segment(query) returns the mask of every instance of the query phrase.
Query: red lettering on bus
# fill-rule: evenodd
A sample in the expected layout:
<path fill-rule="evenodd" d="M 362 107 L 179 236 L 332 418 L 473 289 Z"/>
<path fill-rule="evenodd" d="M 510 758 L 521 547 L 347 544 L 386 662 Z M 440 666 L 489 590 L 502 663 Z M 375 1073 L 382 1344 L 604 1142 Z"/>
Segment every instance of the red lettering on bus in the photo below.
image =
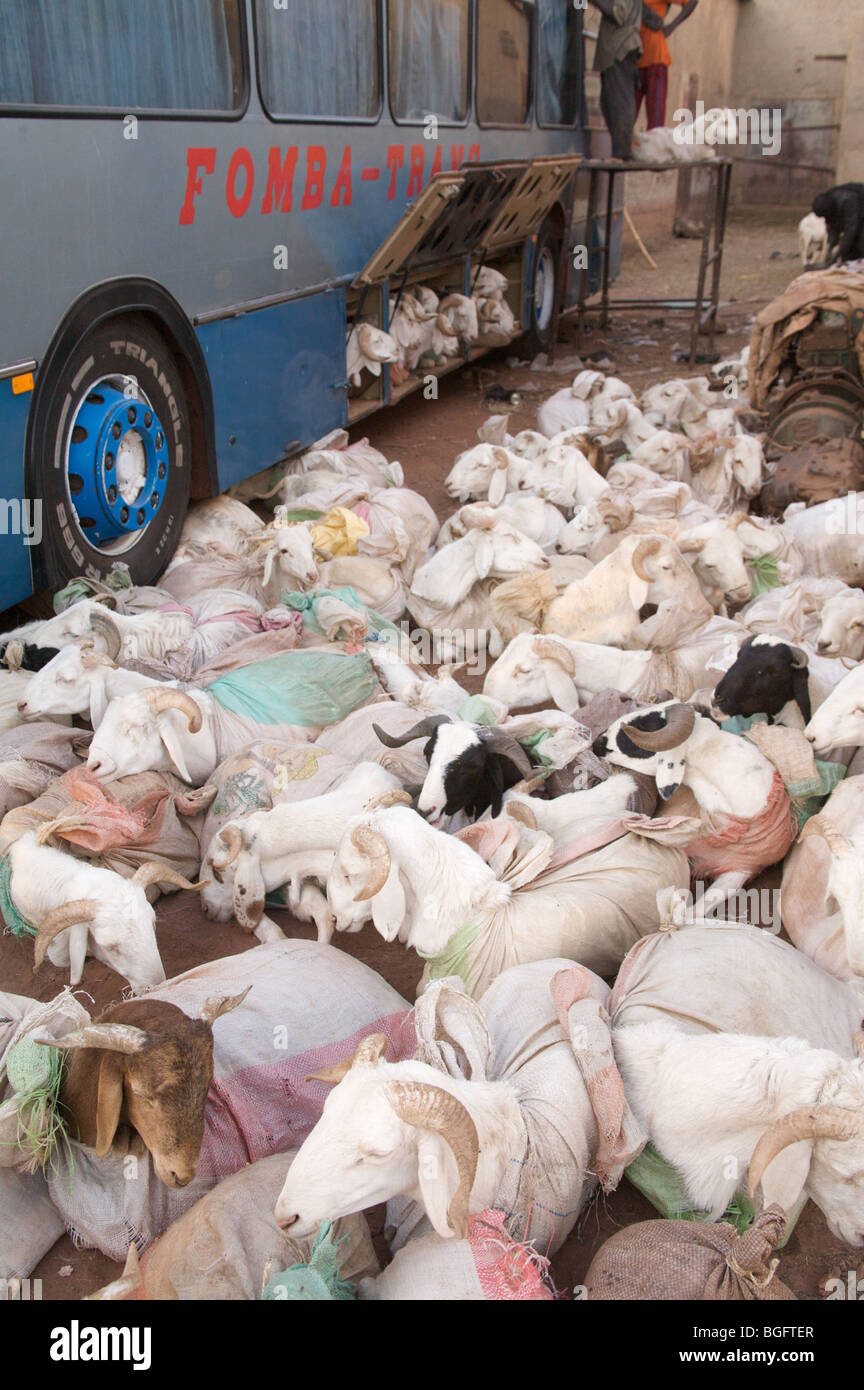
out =
<path fill-rule="evenodd" d="M 194 198 L 203 192 L 203 179 L 198 176 L 198 170 L 203 169 L 208 175 L 215 171 L 216 147 L 189 147 L 186 154 L 187 174 L 185 197 L 179 216 L 179 225 L 193 224 L 195 217 Z"/>
<path fill-rule="evenodd" d="M 227 172 L 225 189 L 226 201 L 230 212 L 236 219 L 244 216 L 250 204 L 254 186 L 254 164 L 250 151 L 244 147 L 240 147 L 233 153 Z M 236 176 L 241 166 L 245 172 L 245 182 L 242 194 L 238 197 L 236 189 Z"/>
<path fill-rule="evenodd" d="M 294 175 L 298 156 L 298 146 L 289 147 L 285 155 L 284 163 L 280 163 L 281 149 L 277 146 L 269 148 L 268 157 L 268 170 L 267 183 L 261 209 L 262 214 L 270 213 L 277 206 L 284 212 L 289 212 L 292 208 Z"/>
<path fill-rule="evenodd" d="M 408 184 L 406 191 L 406 197 L 410 198 L 414 193 L 419 193 L 422 188 L 425 153 L 424 147 L 420 145 L 411 145 L 411 163 Z"/>
<path fill-rule="evenodd" d="M 464 145 L 453 145 L 451 148 L 451 170 L 456 170 L 461 166 L 464 155 Z"/>
<path fill-rule="evenodd" d="M 351 149 L 349 145 L 345 150 L 331 198 L 331 206 L 336 207 L 340 205 L 347 206 L 351 205 L 352 197 Z"/>
<path fill-rule="evenodd" d="M 479 144 L 473 144 L 469 146 L 468 157 L 468 161 L 479 161 L 480 158 L 481 148 Z"/>
<path fill-rule="evenodd" d="M 430 178 L 442 171 L 443 165 L 443 152 L 440 143 L 436 146 L 436 150 L 430 173 Z"/>
<path fill-rule="evenodd" d="M 389 145 L 387 151 L 386 164 L 391 173 L 391 177 L 388 192 L 388 200 L 395 199 L 397 173 L 404 163 L 404 145 Z"/>
<path fill-rule="evenodd" d="M 319 145 L 312 145 L 307 147 L 307 170 L 305 190 L 301 205 L 302 210 L 308 210 L 318 208 L 322 203 L 324 187 L 324 175 L 326 167 L 326 149 Z"/>

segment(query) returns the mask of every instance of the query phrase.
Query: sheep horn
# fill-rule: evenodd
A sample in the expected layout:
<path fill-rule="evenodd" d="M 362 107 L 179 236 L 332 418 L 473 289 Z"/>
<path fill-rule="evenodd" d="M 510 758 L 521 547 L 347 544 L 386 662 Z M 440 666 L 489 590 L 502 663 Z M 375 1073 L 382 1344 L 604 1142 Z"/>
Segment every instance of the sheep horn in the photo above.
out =
<path fill-rule="evenodd" d="M 165 689 L 149 690 L 144 693 L 152 713 L 157 714 L 168 709 L 177 709 L 183 712 L 187 718 L 189 732 L 196 733 L 201 730 L 203 722 L 203 716 L 199 705 L 188 694 L 176 689 Z"/>
<path fill-rule="evenodd" d="M 640 541 L 632 553 L 631 561 L 633 569 L 637 576 L 644 581 L 651 582 L 653 577 L 644 571 L 642 567 L 644 560 L 659 551 L 663 543 L 661 538 L 655 537 Z"/>
<path fill-rule="evenodd" d="M 788 1146 L 806 1139 L 847 1140 L 855 1136 L 861 1125 L 861 1117 L 853 1112 L 835 1105 L 824 1104 L 791 1112 L 769 1127 L 761 1136 L 754 1150 L 749 1167 L 748 1189 L 752 1199 L 768 1165 Z"/>
<path fill-rule="evenodd" d="M 432 715 L 421 721 L 401 736 L 391 736 L 378 725 L 373 723 L 372 727 L 379 740 L 388 748 L 399 748 L 416 739 L 427 738 L 442 724 L 451 722 L 449 715 Z"/>
<path fill-rule="evenodd" d="M 533 812 L 529 807 L 518 801 L 511 801 L 506 804 L 505 808 L 509 817 L 513 820 L 521 823 L 533 830 L 538 830 L 536 818 Z"/>
<path fill-rule="evenodd" d="M 47 914 L 39 926 L 34 945 L 34 972 L 39 969 L 44 959 L 47 947 L 58 934 L 76 924 L 92 921 L 98 912 L 99 902 L 95 898 L 68 902 L 54 909 Z"/>
<path fill-rule="evenodd" d="M 378 331 L 370 324 L 364 323 L 358 326 L 357 335 L 357 341 L 364 355 L 374 361 L 387 361 L 390 353 L 386 346 L 376 348 L 375 344 L 376 340 L 375 335 Z"/>
<path fill-rule="evenodd" d="M 122 646 L 122 634 L 114 621 L 107 613 L 96 610 L 90 614 L 90 629 L 101 634 L 106 643 L 107 654 L 112 660 L 116 660 L 120 654 Z"/>
<path fill-rule="evenodd" d="M 864 1060 L 864 1031 L 858 1030 L 853 1036 L 853 1040 L 859 1059 Z"/>
<path fill-rule="evenodd" d="M 671 706 L 668 711 L 665 726 L 658 730 L 649 731 L 635 728 L 630 724 L 622 724 L 621 729 L 636 746 L 647 751 L 665 751 L 676 747 L 683 743 L 691 734 L 695 723 L 695 711 L 691 705 L 681 703 Z"/>
<path fill-rule="evenodd" d="M 208 996 L 197 1018 L 201 1021 L 211 1024 L 219 1017 L 238 1007 L 245 999 L 252 987 L 251 984 L 239 994 L 232 996 Z"/>
<path fill-rule="evenodd" d="M 386 809 L 396 805 L 413 805 L 412 795 L 403 789 L 393 788 L 378 795 L 365 804 L 364 812 L 380 809 Z"/>
<path fill-rule="evenodd" d="M 144 889 L 158 883 L 170 883 L 180 888 L 197 891 L 205 886 L 204 882 L 196 884 L 189 881 L 173 867 L 154 861 L 146 861 L 137 868 L 131 881 Z"/>
<path fill-rule="evenodd" d="M 572 652 L 561 643 L 547 637 L 536 637 L 531 645 L 534 653 L 542 659 L 550 660 L 557 663 L 572 679 L 575 675 L 575 659 Z"/>
<path fill-rule="evenodd" d="M 456 1161 L 459 1183 L 448 1210 L 448 1221 L 457 1239 L 466 1239 L 468 1232 L 469 1200 L 475 1177 L 479 1153 L 479 1140 L 475 1124 L 467 1108 L 454 1096 L 442 1088 L 425 1083 L 393 1081 L 387 1085 L 387 1098 L 395 1113 L 408 1124 L 438 1133 L 448 1144 Z"/>
<path fill-rule="evenodd" d="M 391 857 L 389 847 L 383 836 L 369 827 L 360 825 L 355 827 L 351 833 L 351 842 L 360 853 L 370 861 L 370 871 L 366 886 L 355 895 L 354 902 L 367 901 L 380 892 L 387 880 L 391 867 Z"/>
<path fill-rule="evenodd" d="M 807 669 L 809 659 L 806 653 L 801 648 L 789 644 L 789 649 L 792 655 L 792 665 L 794 669 Z"/>
<path fill-rule="evenodd" d="M 131 1054 L 141 1053 L 148 1042 L 148 1035 L 146 1031 L 135 1026 L 112 1023 L 98 1023 L 86 1025 L 78 1030 L 58 1038 L 39 1036 L 34 1032 L 30 1036 L 40 1044 L 61 1049 L 93 1048 Z"/>
<path fill-rule="evenodd" d="M 218 856 L 211 851 L 211 862 L 214 867 L 220 870 L 226 868 L 235 861 L 243 847 L 243 837 L 240 828 L 235 825 L 225 825 L 214 839 L 214 843 L 220 840 L 226 851 Z"/>
<path fill-rule="evenodd" d="M 486 747 L 498 754 L 509 759 L 517 768 L 523 778 L 528 777 L 532 774 L 533 766 L 529 757 L 519 742 L 511 735 L 499 728 L 492 728 L 488 732 L 484 730 L 481 736 Z"/>
<path fill-rule="evenodd" d="M 386 1057 L 386 1052 L 388 1041 L 386 1034 L 378 1033 L 364 1037 L 351 1056 L 331 1066 L 320 1070 L 305 1077 L 306 1082 L 317 1080 L 332 1084 L 338 1084 L 353 1067 L 373 1065 L 382 1057 Z"/>

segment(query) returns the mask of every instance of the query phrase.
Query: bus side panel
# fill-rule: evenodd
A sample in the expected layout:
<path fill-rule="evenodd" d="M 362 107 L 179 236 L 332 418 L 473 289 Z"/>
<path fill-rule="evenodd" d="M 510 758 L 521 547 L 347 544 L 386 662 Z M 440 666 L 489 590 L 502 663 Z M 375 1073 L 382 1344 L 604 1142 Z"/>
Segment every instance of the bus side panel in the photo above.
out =
<path fill-rule="evenodd" d="M 41 538 L 42 508 L 41 499 L 24 499 L 23 494 L 23 466 L 24 444 L 28 412 L 33 396 L 32 390 L 14 395 L 11 377 L 0 381 L 0 439 L 3 451 L 0 474 L 6 481 L 7 495 L 0 500 L 0 611 L 33 594 L 33 578 L 31 568 L 31 551 L 34 547 L 25 543 L 27 536 L 21 533 L 23 525 L 37 543 Z M 17 491 L 11 492 L 15 480 L 19 480 Z"/>
<path fill-rule="evenodd" d="M 219 486 L 223 490 L 276 463 L 335 428 L 347 425 L 346 336 L 346 301 L 344 288 L 339 288 L 201 326 L 196 330 L 207 362 L 214 398 L 216 450 Z"/>

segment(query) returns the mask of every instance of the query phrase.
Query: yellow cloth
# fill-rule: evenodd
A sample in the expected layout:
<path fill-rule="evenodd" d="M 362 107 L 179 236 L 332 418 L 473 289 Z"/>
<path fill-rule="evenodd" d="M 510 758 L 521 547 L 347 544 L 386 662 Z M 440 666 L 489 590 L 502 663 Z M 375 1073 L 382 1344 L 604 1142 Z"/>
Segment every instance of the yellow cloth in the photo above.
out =
<path fill-rule="evenodd" d="M 310 527 L 310 532 L 314 546 L 320 551 L 333 557 L 352 556 L 357 554 L 357 543 L 361 538 L 370 534 L 370 527 L 364 520 L 351 510 L 343 507 L 335 507 L 321 521 Z"/>

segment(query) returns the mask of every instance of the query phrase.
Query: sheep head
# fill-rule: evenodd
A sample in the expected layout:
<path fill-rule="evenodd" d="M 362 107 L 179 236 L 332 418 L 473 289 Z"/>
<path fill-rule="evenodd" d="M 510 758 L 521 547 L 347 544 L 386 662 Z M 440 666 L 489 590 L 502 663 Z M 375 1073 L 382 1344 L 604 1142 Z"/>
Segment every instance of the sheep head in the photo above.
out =
<path fill-rule="evenodd" d="M 95 1023 L 56 1039 L 36 1039 L 69 1054 L 60 1100 L 70 1117 L 72 1133 L 101 1158 L 122 1142 L 119 1131 L 124 1124 L 136 1132 L 151 1155 L 158 1178 L 168 1187 L 185 1187 L 194 1177 L 203 1136 L 206 1098 L 213 1074 L 212 1025 L 216 1018 L 241 1004 L 248 990 L 237 996 L 208 999 L 198 1018 L 191 1018 L 173 1004 L 156 999 L 130 1000 L 112 1007 Z"/>
<path fill-rule="evenodd" d="M 337 1219 L 399 1194 L 418 1195 L 436 1232 L 443 1237 L 465 1238 L 479 1155 L 478 1132 L 467 1106 L 449 1089 L 441 1085 L 441 1073 L 422 1063 L 389 1064 L 382 1059 L 387 1038 L 376 1034 L 362 1043 L 347 1066 L 313 1078 L 336 1084 L 325 1104 L 321 1119 L 298 1152 L 275 1206 L 278 1225 L 296 1237 L 313 1233 L 321 1219 Z"/>

